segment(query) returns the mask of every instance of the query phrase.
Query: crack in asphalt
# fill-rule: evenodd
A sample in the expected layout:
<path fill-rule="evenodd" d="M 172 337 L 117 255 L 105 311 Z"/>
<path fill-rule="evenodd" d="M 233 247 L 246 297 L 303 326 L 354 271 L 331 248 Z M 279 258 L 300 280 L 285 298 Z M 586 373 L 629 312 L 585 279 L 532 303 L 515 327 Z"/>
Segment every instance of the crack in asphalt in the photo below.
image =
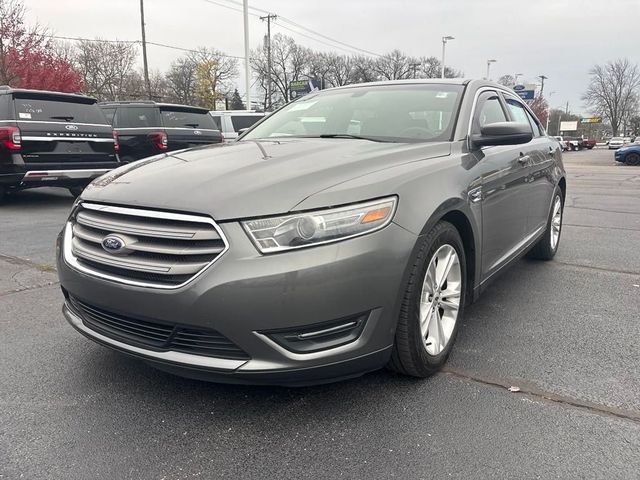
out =
<path fill-rule="evenodd" d="M 51 273 L 55 273 L 57 272 L 56 268 L 52 265 L 46 264 L 40 264 L 24 258 L 8 255 L 0 253 L 0 261 L 4 261 L 11 264 L 28 266 L 36 269 L 42 272 Z"/>
<path fill-rule="evenodd" d="M 519 390 L 512 393 L 523 394 L 550 403 L 566 405 L 581 409 L 586 410 L 592 413 L 626 419 L 635 422 L 640 423 L 640 411 L 628 410 L 616 407 L 608 406 L 564 395 L 558 394 L 544 390 L 530 383 L 520 381 L 512 382 L 502 379 L 491 378 L 454 368 L 445 366 L 441 371 L 443 374 L 453 376 L 468 381 L 487 386 L 509 390 L 512 387 L 517 386 Z"/>
<path fill-rule="evenodd" d="M 620 274 L 636 276 L 640 276 L 640 272 L 636 271 L 625 270 L 613 269 L 595 266 L 576 264 L 573 263 L 560 261 L 556 259 L 549 265 L 558 265 L 574 267 L 578 268 L 582 268 L 590 270 L 594 270 L 604 272 Z"/>
<path fill-rule="evenodd" d="M 585 207 L 579 207 L 570 205 L 566 205 L 565 208 L 570 208 L 584 210 L 600 211 L 608 213 L 615 213 L 627 215 L 640 215 L 640 212 L 616 211 L 612 210 L 595 208 Z"/>
<path fill-rule="evenodd" d="M 640 229 L 637 229 L 622 227 L 598 226 L 594 225 L 572 224 L 563 222 L 562 226 L 564 227 L 569 226 L 573 227 L 590 228 L 596 229 L 615 230 L 619 230 L 636 232 L 640 232 Z"/>
<path fill-rule="evenodd" d="M 28 287 L 21 288 L 9 291 L 0 292 L 0 298 L 5 297 L 10 295 L 24 292 L 28 291 L 32 291 L 57 285 L 59 285 L 58 281 L 50 282 L 46 284 Z"/>

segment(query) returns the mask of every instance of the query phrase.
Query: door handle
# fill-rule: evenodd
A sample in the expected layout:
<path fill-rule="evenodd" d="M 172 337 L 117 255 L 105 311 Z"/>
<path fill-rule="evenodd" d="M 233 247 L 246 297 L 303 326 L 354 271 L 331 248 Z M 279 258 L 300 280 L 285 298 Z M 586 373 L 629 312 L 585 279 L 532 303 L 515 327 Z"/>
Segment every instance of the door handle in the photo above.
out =
<path fill-rule="evenodd" d="M 518 163 L 522 165 L 524 165 L 530 160 L 530 156 L 521 154 L 519 158 L 518 159 Z"/>

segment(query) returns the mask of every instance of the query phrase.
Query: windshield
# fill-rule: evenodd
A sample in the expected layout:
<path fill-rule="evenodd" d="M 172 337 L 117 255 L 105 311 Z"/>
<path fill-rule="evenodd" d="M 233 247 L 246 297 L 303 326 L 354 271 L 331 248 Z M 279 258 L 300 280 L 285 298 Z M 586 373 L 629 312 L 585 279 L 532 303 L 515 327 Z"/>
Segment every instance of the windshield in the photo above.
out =
<path fill-rule="evenodd" d="M 174 127 L 208 129 L 218 129 L 213 119 L 208 112 L 199 112 L 175 109 L 176 110 L 162 109 L 161 113 L 164 126 L 167 127 Z"/>
<path fill-rule="evenodd" d="M 31 98 L 19 97 L 14 100 L 16 116 L 17 121 L 32 121 L 65 122 L 99 124 L 107 124 L 106 120 L 96 103 L 81 103 L 76 101 L 63 99 L 59 100 L 53 100 L 38 98 Z"/>
<path fill-rule="evenodd" d="M 355 137 L 376 141 L 399 142 L 442 141 L 451 139 L 454 121 L 463 88 L 461 85 L 410 84 L 406 85 L 389 85 L 367 86 L 313 93 L 291 103 L 273 114 L 245 136 L 241 140 L 251 140 L 282 137 Z"/>

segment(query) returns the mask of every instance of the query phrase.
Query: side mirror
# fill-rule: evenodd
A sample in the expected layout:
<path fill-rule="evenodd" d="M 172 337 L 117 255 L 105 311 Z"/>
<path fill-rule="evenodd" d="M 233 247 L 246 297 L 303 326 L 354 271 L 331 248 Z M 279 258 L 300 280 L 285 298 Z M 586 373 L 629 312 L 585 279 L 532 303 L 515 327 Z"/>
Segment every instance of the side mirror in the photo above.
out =
<path fill-rule="evenodd" d="M 482 126 L 480 134 L 475 134 L 471 136 L 471 142 L 474 147 L 514 145 L 523 144 L 531 141 L 533 137 L 531 126 L 527 123 L 503 122 L 497 122 Z"/>

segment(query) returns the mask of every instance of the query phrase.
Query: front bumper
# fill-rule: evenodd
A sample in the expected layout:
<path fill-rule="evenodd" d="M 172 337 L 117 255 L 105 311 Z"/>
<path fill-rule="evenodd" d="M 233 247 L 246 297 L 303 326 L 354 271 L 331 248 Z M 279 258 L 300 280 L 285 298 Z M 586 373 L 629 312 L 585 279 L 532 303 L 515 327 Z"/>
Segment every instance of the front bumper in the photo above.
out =
<path fill-rule="evenodd" d="M 69 295 L 100 308 L 135 318 L 150 319 L 192 328 L 213 329 L 225 336 L 248 354 L 250 360 L 224 359 L 171 351 L 159 352 L 109 338 L 89 328 L 67 303 L 63 309 L 67 320 L 84 335 L 104 345 L 141 358 L 161 368 L 184 376 L 233 383 L 269 383 L 295 385 L 318 383 L 356 376 L 383 366 L 389 358 L 398 314 L 400 292 L 404 291 L 404 273 L 417 237 L 393 223 L 378 232 L 333 244 L 270 255 L 259 254 L 239 224 L 233 222 L 219 224 L 229 240 L 230 248 L 218 261 L 192 282 L 176 290 L 164 290 L 124 285 L 81 273 L 66 264 L 59 248 L 58 269 L 62 287 Z M 348 344 L 309 353 L 297 353 L 279 344 L 265 332 L 276 330 L 303 330 L 310 325 L 319 324 L 366 312 L 366 322 L 359 336 Z"/>

